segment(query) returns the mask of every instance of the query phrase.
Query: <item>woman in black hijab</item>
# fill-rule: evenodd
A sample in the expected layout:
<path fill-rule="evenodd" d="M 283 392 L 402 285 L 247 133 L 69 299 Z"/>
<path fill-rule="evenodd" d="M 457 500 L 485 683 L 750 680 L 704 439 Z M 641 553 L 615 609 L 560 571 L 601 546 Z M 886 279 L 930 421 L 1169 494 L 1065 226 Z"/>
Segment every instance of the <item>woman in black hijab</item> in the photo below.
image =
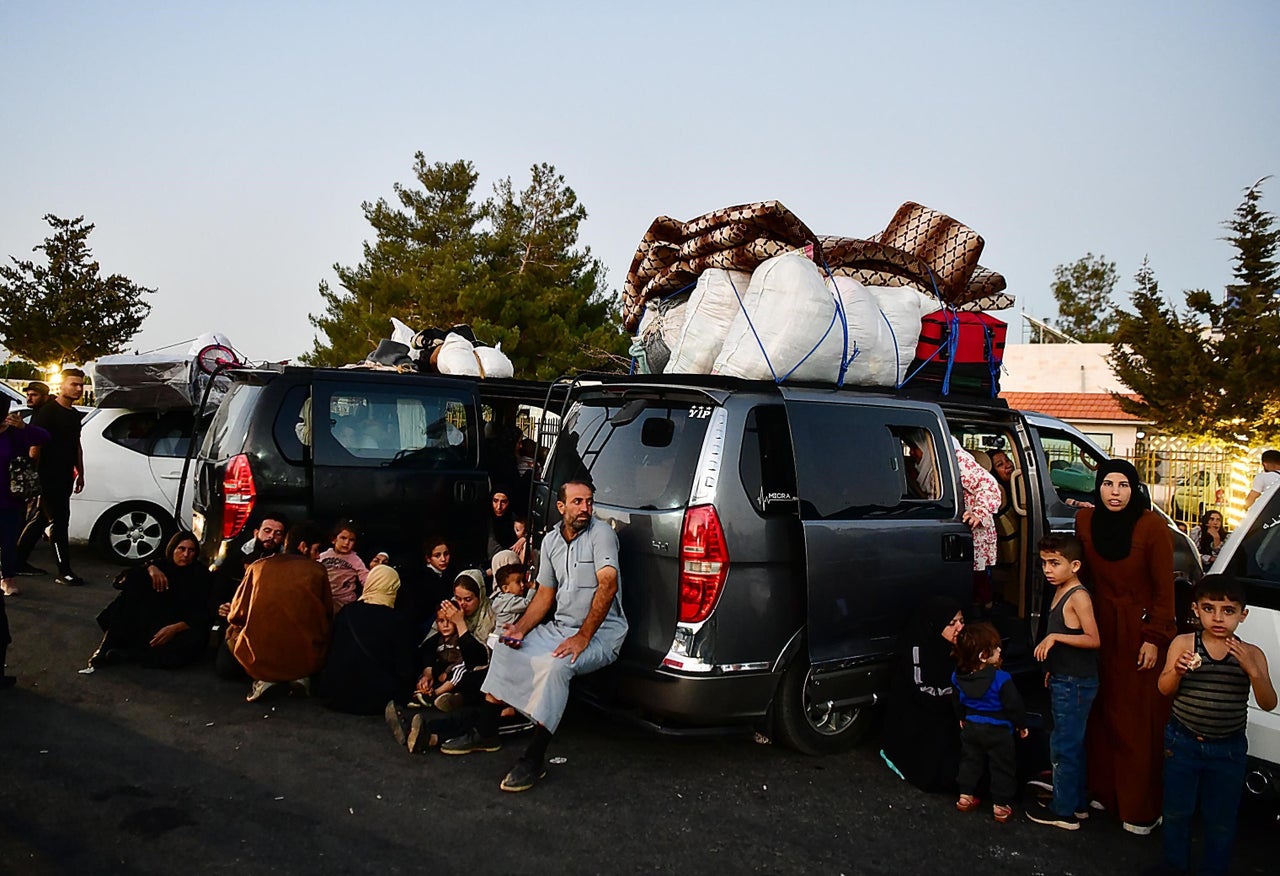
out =
<path fill-rule="evenodd" d="M 489 528 L 486 551 L 486 565 L 499 550 L 512 550 L 517 540 L 514 529 L 514 514 L 511 508 L 511 495 L 505 486 L 494 487 L 491 493 L 491 513 L 488 519 Z"/>
<path fill-rule="evenodd" d="M 960 754 L 960 730 L 953 711 L 951 675 L 955 667 L 951 654 L 955 638 L 964 625 L 960 602 L 949 597 L 935 596 L 924 603 L 911 619 L 898 641 L 898 653 L 886 711 L 881 755 L 897 773 L 923 791 L 954 792 Z"/>
<path fill-rule="evenodd" d="M 1167 646 L 1176 633 L 1172 539 L 1166 521 L 1153 510 L 1134 465 L 1114 458 L 1098 465 L 1092 508 L 1082 508 L 1076 515 L 1076 533 L 1085 546 L 1081 579 L 1089 586 L 1101 641 L 1099 652 L 1099 691 L 1090 713 L 1086 739 L 1088 787 L 1107 810 L 1115 812 L 1129 832 L 1145 836 L 1155 827 L 1161 811 L 1162 787 L 1163 730 L 1169 716 L 1170 701 L 1159 693 L 1156 684 Z"/>
<path fill-rule="evenodd" d="M 89 662 L 91 668 L 124 662 L 138 662 L 155 668 L 176 668 L 193 662 L 201 656 L 209 642 L 212 616 L 211 605 L 212 575 L 199 560 L 199 543 L 191 532 L 179 532 L 169 540 L 163 559 L 156 564 L 163 573 L 166 582 L 162 589 L 156 589 L 146 566 L 140 566 L 121 574 L 113 585 L 121 592 L 96 618 L 105 635 Z"/>

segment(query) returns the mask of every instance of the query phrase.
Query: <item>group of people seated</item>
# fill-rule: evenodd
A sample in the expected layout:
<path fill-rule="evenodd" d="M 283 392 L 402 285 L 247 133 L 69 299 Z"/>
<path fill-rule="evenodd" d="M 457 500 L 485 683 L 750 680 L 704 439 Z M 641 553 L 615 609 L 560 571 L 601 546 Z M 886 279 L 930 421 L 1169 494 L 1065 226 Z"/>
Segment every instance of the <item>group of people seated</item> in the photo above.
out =
<path fill-rule="evenodd" d="M 176 668 L 198 662 L 213 646 L 218 676 L 251 682 L 247 698 L 252 703 L 276 685 L 325 694 L 332 709 L 363 714 L 381 713 L 389 700 L 448 711 L 477 693 L 498 630 L 517 621 L 531 600 L 536 557 L 525 522 L 510 512 L 510 496 L 500 488 L 491 495 L 485 568 L 456 568 L 449 538 L 432 534 L 422 541 L 422 561 L 393 566 L 387 552 L 373 553 L 366 563 L 357 550 L 360 534 L 354 521 L 341 521 L 326 535 L 311 521 L 288 528 L 284 520 L 269 515 L 260 520 L 249 538 L 229 548 L 210 569 L 200 561 L 200 543 L 190 531 L 174 534 L 160 559 L 122 572 L 114 583 L 119 595 L 96 617 L 104 636 L 89 660 L 89 671 L 126 661 L 159 668 Z"/>

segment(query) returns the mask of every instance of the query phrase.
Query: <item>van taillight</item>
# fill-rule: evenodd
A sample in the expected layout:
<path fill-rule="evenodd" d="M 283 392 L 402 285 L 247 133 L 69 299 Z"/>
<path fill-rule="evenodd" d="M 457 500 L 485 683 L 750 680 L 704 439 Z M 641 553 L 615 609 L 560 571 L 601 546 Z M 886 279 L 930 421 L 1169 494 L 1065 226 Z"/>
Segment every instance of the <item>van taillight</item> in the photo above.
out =
<path fill-rule="evenodd" d="M 729 567 L 729 557 L 723 531 L 714 505 L 688 507 L 684 516 L 679 553 L 680 569 L 679 622 L 694 623 L 703 621 L 712 613 L 720 596 Z"/>
<path fill-rule="evenodd" d="M 252 512 L 256 496 L 256 490 L 247 455 L 241 454 L 230 459 L 225 469 L 224 484 L 223 539 L 230 539 L 239 534 L 247 523 Z"/>

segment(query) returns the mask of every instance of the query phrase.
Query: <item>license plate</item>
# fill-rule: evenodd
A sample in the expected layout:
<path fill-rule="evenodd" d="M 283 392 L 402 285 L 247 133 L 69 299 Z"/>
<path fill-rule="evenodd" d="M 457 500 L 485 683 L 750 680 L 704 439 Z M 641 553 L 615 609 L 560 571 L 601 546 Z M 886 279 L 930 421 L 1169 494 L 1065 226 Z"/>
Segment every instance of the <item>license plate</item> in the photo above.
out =
<path fill-rule="evenodd" d="M 198 512 L 193 512 L 192 517 L 192 531 L 198 541 L 202 541 L 205 522 L 204 516 Z"/>

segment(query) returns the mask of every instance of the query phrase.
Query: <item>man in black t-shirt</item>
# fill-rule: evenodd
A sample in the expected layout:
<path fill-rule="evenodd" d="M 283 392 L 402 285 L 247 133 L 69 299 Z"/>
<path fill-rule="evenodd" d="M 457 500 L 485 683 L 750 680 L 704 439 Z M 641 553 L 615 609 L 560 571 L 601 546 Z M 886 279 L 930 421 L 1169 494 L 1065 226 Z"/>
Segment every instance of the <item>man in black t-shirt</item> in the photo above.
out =
<path fill-rule="evenodd" d="M 47 523 L 58 566 L 58 575 L 54 582 L 66 585 L 80 585 L 85 582 L 72 572 L 68 547 L 68 528 L 71 494 L 84 488 L 84 463 L 80 437 L 82 414 L 73 407 L 84 393 L 84 372 L 79 369 L 71 368 L 63 371 L 58 396 L 40 407 L 33 416 L 31 422 L 47 430 L 52 438 L 41 448 L 32 448 L 31 455 L 36 460 L 41 487 L 40 506 L 41 514 L 27 524 L 19 540 L 18 553 L 19 566 L 25 566 Z"/>

